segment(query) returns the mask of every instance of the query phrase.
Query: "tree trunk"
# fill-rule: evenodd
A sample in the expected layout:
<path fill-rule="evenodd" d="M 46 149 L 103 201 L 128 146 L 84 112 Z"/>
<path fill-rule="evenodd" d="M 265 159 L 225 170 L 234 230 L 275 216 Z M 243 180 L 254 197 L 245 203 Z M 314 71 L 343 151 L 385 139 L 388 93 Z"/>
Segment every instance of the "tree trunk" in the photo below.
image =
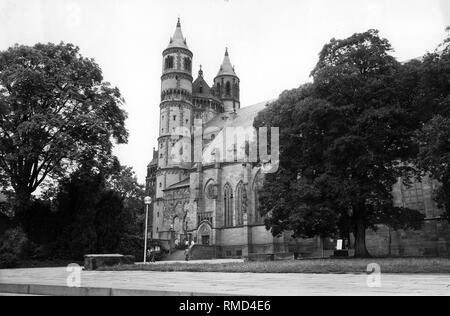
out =
<path fill-rule="evenodd" d="M 371 257 L 366 247 L 366 236 L 365 213 L 365 206 L 363 205 L 358 208 L 354 208 L 355 213 L 354 214 L 355 223 L 354 227 L 355 241 L 355 258 L 369 258 Z"/>
<path fill-rule="evenodd" d="M 24 214 L 29 207 L 31 202 L 31 198 L 32 196 L 28 189 L 26 188 L 20 187 L 16 187 L 15 190 L 15 198 L 13 204 L 14 219 L 15 218 L 17 218 Z"/>
<path fill-rule="evenodd" d="M 392 254 L 392 234 L 391 227 L 388 227 L 389 231 L 387 232 L 389 232 L 388 239 L 388 256 L 390 257 Z"/>

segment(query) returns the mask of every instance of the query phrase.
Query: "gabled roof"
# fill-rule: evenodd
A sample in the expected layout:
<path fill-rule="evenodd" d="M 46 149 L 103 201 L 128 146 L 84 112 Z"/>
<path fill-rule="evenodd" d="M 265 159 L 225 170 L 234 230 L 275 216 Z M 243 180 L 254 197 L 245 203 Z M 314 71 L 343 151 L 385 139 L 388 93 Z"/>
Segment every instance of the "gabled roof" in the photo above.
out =
<path fill-rule="evenodd" d="M 216 116 L 211 121 L 207 123 L 205 129 L 209 127 L 215 127 L 219 129 L 230 126 L 231 127 L 241 127 L 253 126 L 253 122 L 259 112 L 260 112 L 266 108 L 266 106 L 276 100 L 271 100 L 263 102 L 250 106 L 241 108 L 237 110 L 235 114 L 233 113 L 223 113 Z"/>
<path fill-rule="evenodd" d="M 210 86 L 206 82 L 203 77 L 203 70 L 201 69 L 200 68 L 199 73 L 197 78 L 193 83 L 193 93 L 194 97 L 197 96 L 208 98 L 212 97 L 211 90 Z M 200 92 L 200 87 L 202 87 L 202 92 Z"/>
<path fill-rule="evenodd" d="M 190 186 L 190 178 L 188 178 L 180 182 L 174 184 L 170 186 L 164 190 L 163 191 L 175 190 L 176 189 L 188 187 Z"/>
<path fill-rule="evenodd" d="M 168 48 L 182 48 L 189 49 L 187 45 L 187 42 L 183 35 L 181 28 L 181 23 L 179 18 L 178 21 L 176 29 L 174 34 L 170 41 Z"/>
<path fill-rule="evenodd" d="M 262 102 L 248 107 L 241 108 L 234 113 L 224 113 L 218 115 L 205 125 L 204 131 L 208 131 L 204 135 L 204 139 L 209 139 L 212 134 L 217 135 L 205 146 L 203 153 L 203 163 L 206 164 L 213 163 L 215 159 L 216 149 L 220 149 L 224 148 L 224 129 L 229 127 L 234 128 L 240 128 L 242 133 L 249 132 L 253 127 L 253 123 L 258 113 L 265 109 L 267 105 L 276 100 Z M 256 139 L 249 139 L 250 142 L 256 141 Z"/>

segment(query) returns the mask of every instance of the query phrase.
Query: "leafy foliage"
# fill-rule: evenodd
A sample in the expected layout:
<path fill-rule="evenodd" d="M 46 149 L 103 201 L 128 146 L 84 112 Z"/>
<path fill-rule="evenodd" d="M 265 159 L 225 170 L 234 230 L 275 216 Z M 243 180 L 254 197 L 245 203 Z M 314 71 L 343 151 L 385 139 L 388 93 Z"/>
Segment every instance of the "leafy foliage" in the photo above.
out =
<path fill-rule="evenodd" d="M 27 212 L 20 214 L 18 218 L 33 246 L 34 251 L 29 255 L 36 259 L 43 260 L 54 259 L 81 260 L 86 253 L 98 253 L 103 254 L 120 252 L 126 254 L 136 254 L 135 248 L 139 248 L 139 253 L 142 252 L 143 241 L 141 232 L 143 223 L 140 219 L 143 212 L 143 199 L 137 194 L 142 186 L 138 184 L 133 172 L 130 168 L 119 166 L 113 168 L 97 169 L 87 164 L 62 181 L 53 200 L 36 200 L 31 203 Z M 117 188 L 125 186 L 136 193 L 134 199 L 117 189 L 112 189 L 113 186 Z M 109 182 L 114 178 L 115 182 Z"/>
<path fill-rule="evenodd" d="M 21 258 L 26 254 L 27 248 L 28 240 L 22 229 L 18 228 L 13 228 L 6 231 L 0 238 L 0 268 L 15 268 Z"/>
<path fill-rule="evenodd" d="M 418 132 L 417 137 L 420 145 L 420 149 L 416 164 L 424 171 L 428 173 L 435 179 L 439 181 L 441 185 L 436 194 L 437 201 L 439 202 L 439 206 L 444 207 L 447 211 L 448 218 L 450 218 L 450 118 L 448 118 L 438 115 L 432 119 Z"/>
<path fill-rule="evenodd" d="M 81 56 L 78 47 L 62 43 L 58 45 L 50 44 L 38 44 L 32 47 L 24 46 L 15 46 L 0 53 L 0 179 L 5 183 L 5 177 L 16 192 L 16 201 L 20 203 L 28 202 L 32 193 L 48 178 L 58 179 L 62 176 L 66 176 L 77 167 L 81 159 L 94 159 L 103 164 L 111 159 L 112 138 L 121 143 L 127 142 L 127 132 L 124 126 L 126 115 L 121 108 L 123 100 L 118 89 L 103 81 L 101 69 L 93 60 Z"/>
<path fill-rule="evenodd" d="M 370 30 L 343 40 L 333 40 L 323 47 L 318 64 L 312 73 L 314 83 L 285 93 L 255 120 L 255 126 L 283 126 L 280 137 L 281 169 L 276 173 L 267 177 L 261 198 L 264 213 L 269 215 L 266 223 L 275 235 L 287 230 L 293 231 L 296 237 L 331 236 L 340 235 L 346 237 L 349 232 L 354 232 L 356 256 L 369 256 L 365 244 L 365 230 L 382 223 L 397 227 L 416 227 L 423 216 L 416 211 L 394 207 L 391 192 L 399 177 L 411 178 L 414 171 L 408 164 L 416 152 L 413 134 L 419 123 L 412 113 L 407 100 L 397 93 L 398 89 L 396 78 L 402 66 L 390 55 L 391 47 L 386 39 L 380 38 L 377 31 Z"/>

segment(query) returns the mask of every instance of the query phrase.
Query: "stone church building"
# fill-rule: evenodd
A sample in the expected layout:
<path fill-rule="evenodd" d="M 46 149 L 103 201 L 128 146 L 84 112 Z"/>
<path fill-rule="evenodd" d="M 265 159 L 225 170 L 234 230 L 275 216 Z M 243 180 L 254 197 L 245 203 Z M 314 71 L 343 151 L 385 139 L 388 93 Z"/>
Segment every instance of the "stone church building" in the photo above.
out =
<path fill-rule="evenodd" d="M 230 58 L 228 49 L 211 86 L 206 82 L 201 67 L 195 80 L 193 76 L 193 53 L 189 48 L 182 32 L 180 20 L 178 21 L 175 32 L 167 48 L 163 51 L 161 85 L 160 124 L 158 146 L 148 167 L 147 190 L 154 198 L 151 227 L 151 238 L 160 241 L 166 249 L 175 249 L 186 240 L 196 241 L 196 258 L 220 258 L 243 257 L 255 254 L 281 255 L 288 253 L 295 253 L 301 256 L 326 256 L 332 254 L 336 245 L 336 241 L 323 239 L 293 240 L 289 233 L 276 239 L 266 228 L 258 210 L 258 190 L 263 184 L 264 176 L 260 166 L 237 159 L 218 159 L 217 143 L 226 137 L 227 128 L 251 128 L 255 117 L 269 102 L 240 107 L 240 80 Z M 417 184 L 412 188 L 405 188 L 400 184 L 393 189 L 394 200 L 397 205 L 413 206 L 427 212 L 427 222 L 423 232 L 393 232 L 382 226 L 377 233 L 369 234 L 368 247 L 373 254 L 409 255 L 449 254 L 450 238 L 447 224 L 440 220 L 441 211 L 437 209 L 432 197 L 433 181 Z M 200 133 L 201 147 L 194 143 L 192 134 Z M 200 151 L 200 161 L 194 157 Z M 235 152 L 231 152 L 231 156 L 236 158 Z"/>

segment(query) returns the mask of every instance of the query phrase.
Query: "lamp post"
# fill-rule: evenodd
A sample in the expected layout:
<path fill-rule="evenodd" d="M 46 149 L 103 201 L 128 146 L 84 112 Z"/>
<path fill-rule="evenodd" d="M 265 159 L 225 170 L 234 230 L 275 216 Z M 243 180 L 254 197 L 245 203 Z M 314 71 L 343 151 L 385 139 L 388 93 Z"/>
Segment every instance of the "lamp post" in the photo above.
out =
<path fill-rule="evenodd" d="M 147 261 L 147 249 L 148 231 L 148 224 L 149 208 L 152 202 L 152 198 L 150 197 L 146 197 L 144 200 L 145 206 L 146 204 L 146 214 L 145 227 L 144 246 L 144 263 L 148 262 Z"/>

